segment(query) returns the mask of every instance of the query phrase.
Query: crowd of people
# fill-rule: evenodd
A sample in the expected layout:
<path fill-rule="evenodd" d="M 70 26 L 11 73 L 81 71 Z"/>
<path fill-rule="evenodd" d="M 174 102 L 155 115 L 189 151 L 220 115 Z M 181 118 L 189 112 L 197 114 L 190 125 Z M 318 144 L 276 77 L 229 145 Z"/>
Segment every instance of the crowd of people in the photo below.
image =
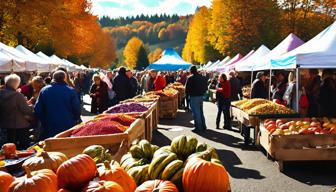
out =
<path fill-rule="evenodd" d="M 91 107 L 91 114 L 98 114 L 126 99 L 128 99 L 145 92 L 162 90 L 170 83 L 179 82 L 186 87 L 186 96 L 182 105 L 186 111 L 191 110 L 195 127 L 194 132 L 204 132 L 207 128 L 203 108 L 203 101 L 208 99 L 210 89 L 216 90 L 216 99 L 217 109 L 216 128 L 219 129 L 223 112 L 224 117 L 224 129 L 231 130 L 231 119 L 230 110 L 231 102 L 243 99 L 242 87 L 249 77 L 242 78 L 234 71 L 224 74 L 201 72 L 194 66 L 187 71 L 166 72 L 150 70 L 134 72 L 123 67 L 105 73 L 99 72 L 86 72 L 70 73 L 65 69 L 61 67 L 49 74 L 33 75 L 28 79 L 25 74 L 10 74 L 6 76 L 1 76 L 0 99 L 0 123 L 1 143 L 11 142 L 17 144 L 18 148 L 27 148 L 32 142 L 48 138 L 68 129 L 81 122 L 81 114 L 84 94 L 88 94 L 92 98 Z M 299 94 L 296 94 L 296 78 L 293 72 L 285 73 L 280 71 L 270 76 L 261 71 L 257 73 L 251 87 L 251 98 L 258 98 L 271 99 L 275 102 L 289 107 L 298 111 L 303 115 L 312 117 L 327 116 L 336 116 L 336 74 L 330 70 L 323 70 L 321 77 L 318 70 L 310 70 L 301 74 Z M 32 139 L 29 135 L 34 135 Z"/>

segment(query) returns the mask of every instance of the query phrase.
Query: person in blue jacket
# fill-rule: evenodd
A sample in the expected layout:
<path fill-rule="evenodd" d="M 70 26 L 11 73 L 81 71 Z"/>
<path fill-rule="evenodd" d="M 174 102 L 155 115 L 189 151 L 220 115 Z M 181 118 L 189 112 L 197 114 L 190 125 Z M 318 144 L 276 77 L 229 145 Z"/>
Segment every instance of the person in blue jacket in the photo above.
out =
<path fill-rule="evenodd" d="M 41 139 L 45 139 L 54 136 L 59 133 L 69 129 L 78 123 L 80 119 L 81 111 L 81 105 L 75 90 L 67 85 L 66 80 L 66 72 L 58 70 L 53 75 L 53 80 L 51 84 L 43 88 L 41 91 L 34 109 L 35 109 L 35 114 L 42 124 L 43 130 L 41 135 Z"/>

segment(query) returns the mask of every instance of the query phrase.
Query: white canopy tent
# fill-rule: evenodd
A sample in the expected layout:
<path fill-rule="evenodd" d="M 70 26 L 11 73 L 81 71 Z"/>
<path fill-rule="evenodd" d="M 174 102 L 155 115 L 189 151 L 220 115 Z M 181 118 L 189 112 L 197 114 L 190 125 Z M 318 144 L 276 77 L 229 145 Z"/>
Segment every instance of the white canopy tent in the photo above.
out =
<path fill-rule="evenodd" d="M 316 68 L 320 69 L 324 68 L 336 68 L 336 22 L 335 22 L 327 28 L 321 32 L 316 36 L 301 46 L 285 54 L 278 58 L 272 58 L 271 62 L 272 66 L 272 69 L 284 69 L 307 68 Z"/>
<path fill-rule="evenodd" d="M 215 66 L 221 61 L 219 60 L 216 61 L 211 64 L 212 65 L 207 66 L 204 70 L 208 71 L 210 69 L 214 66 Z"/>
<path fill-rule="evenodd" d="M 281 56 L 281 55 L 285 54 L 290 51 L 295 49 L 305 43 L 298 37 L 295 34 L 291 33 L 281 42 L 273 49 L 266 55 L 259 60 L 256 61 L 253 66 L 253 71 L 268 70 L 271 68 L 271 59 L 277 57 Z"/>
<path fill-rule="evenodd" d="M 235 66 L 235 70 L 238 71 L 251 71 L 253 70 L 253 66 L 256 61 L 260 60 L 260 58 L 264 56 L 270 52 L 270 51 L 265 45 L 261 45 L 253 54 L 246 59 L 242 61 L 237 63 Z"/>
<path fill-rule="evenodd" d="M 231 59 L 230 56 L 228 56 L 226 57 L 215 66 L 212 66 L 210 70 L 213 71 L 217 71 L 218 68 L 222 67 Z"/>
<path fill-rule="evenodd" d="M 16 48 L 16 50 L 20 51 L 21 53 L 25 54 L 26 58 L 30 58 L 28 59 L 35 61 L 37 64 L 37 71 L 40 72 L 50 72 L 56 68 L 57 66 L 48 60 L 44 58 L 40 57 L 29 50 L 23 46 L 22 45 L 18 45 Z"/>
<path fill-rule="evenodd" d="M 209 60 L 207 63 L 200 67 L 202 68 L 199 69 L 203 70 L 212 64 L 211 60 L 210 62 Z"/>
<path fill-rule="evenodd" d="M 1 52 L 9 56 L 11 59 L 19 61 L 23 61 L 21 62 L 17 62 L 17 64 L 21 64 L 25 65 L 23 66 L 25 70 L 23 71 L 36 71 L 37 69 L 38 62 L 35 61 L 31 59 L 27 58 L 26 58 L 25 54 L 24 54 L 12 47 L 6 45 L 0 42 L 0 52 Z"/>
<path fill-rule="evenodd" d="M 24 72 L 25 70 L 25 61 L 18 59 L 14 59 L 12 58 L 8 55 L 0 51 L 0 72 L 6 72 L 4 73 L 13 72 Z"/>

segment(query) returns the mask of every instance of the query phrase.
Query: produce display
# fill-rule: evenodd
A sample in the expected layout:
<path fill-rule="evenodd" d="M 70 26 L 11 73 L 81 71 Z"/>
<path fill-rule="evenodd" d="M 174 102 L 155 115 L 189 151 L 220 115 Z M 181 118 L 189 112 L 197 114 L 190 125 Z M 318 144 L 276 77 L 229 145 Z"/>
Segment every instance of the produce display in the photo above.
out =
<path fill-rule="evenodd" d="M 18 178 L 15 179 L 11 184 L 9 188 L 9 192 L 16 192 L 33 191 L 40 192 L 38 191 L 49 192 L 57 192 L 58 187 L 57 182 L 57 176 L 52 170 L 48 169 L 43 169 L 36 171 L 31 172 L 29 169 L 26 169 L 26 175 L 22 177 Z"/>
<path fill-rule="evenodd" d="M 251 115 L 259 115 L 278 114 L 293 114 L 294 112 L 293 110 L 288 108 L 284 106 L 273 102 L 268 100 L 262 99 L 256 98 L 258 99 L 247 99 L 234 102 L 232 102 L 232 105 L 242 110 Z"/>
<path fill-rule="evenodd" d="M 72 132 L 71 136 L 74 137 L 86 136 L 99 135 L 111 134 L 122 133 L 128 129 L 128 127 L 137 119 L 134 117 L 129 115 L 119 114 L 108 114 L 106 115 L 102 115 L 98 116 L 94 119 L 84 123 L 82 123 L 74 127 L 75 128 Z"/>
<path fill-rule="evenodd" d="M 13 143 L 6 143 L 1 147 L 0 154 L 0 167 L 5 166 L 17 164 L 21 162 L 30 156 L 32 156 L 36 151 L 32 149 L 24 150 L 20 150 L 20 151 L 16 149 L 16 145 Z"/>
<path fill-rule="evenodd" d="M 151 180 L 161 180 L 170 181 L 175 184 L 178 188 L 182 189 L 182 178 L 185 168 L 186 163 L 195 158 L 200 158 L 222 167 L 221 163 L 215 149 L 203 143 L 198 143 L 196 138 L 188 136 L 179 136 L 172 141 L 170 146 L 159 147 L 151 144 L 145 140 L 140 141 L 139 144 L 131 147 L 130 152 L 122 157 L 120 164 L 134 179 L 137 184 L 140 185 L 146 181 Z"/>
<path fill-rule="evenodd" d="M 160 95 L 171 97 L 179 93 L 178 92 L 176 89 L 170 88 L 165 88 L 164 90 L 154 91 L 149 92 L 144 95 L 148 96 L 155 95 L 162 96 Z"/>
<path fill-rule="evenodd" d="M 170 146 L 159 147 L 150 143 L 146 140 L 142 140 L 136 145 L 131 146 L 129 152 L 123 156 L 119 164 L 105 154 L 109 152 L 99 145 L 90 146 L 81 153 L 69 159 L 60 153 L 39 151 L 36 156 L 26 161 L 23 165 L 26 175 L 19 178 L 15 178 L 9 174 L 0 171 L 0 191 L 9 192 L 38 191 L 49 192 L 103 192 L 107 191 L 122 192 L 149 192 L 153 191 L 172 192 L 184 191 L 189 192 L 194 191 L 219 191 L 223 192 L 228 191 L 229 179 L 226 170 L 222 165 L 216 152 L 216 150 L 204 143 L 199 143 L 196 138 L 188 136 L 179 136 L 173 140 Z M 212 175 L 212 177 L 207 177 L 207 175 Z"/>
<path fill-rule="evenodd" d="M 135 192 L 151 192 L 155 191 L 164 192 L 178 192 L 178 190 L 174 183 L 170 182 L 171 181 L 157 180 L 150 180 L 148 181 L 147 181 L 142 184 L 137 188 L 136 188 Z"/>
<path fill-rule="evenodd" d="M 130 103 L 119 104 L 110 108 L 103 113 L 122 113 L 139 112 L 143 112 L 148 110 L 148 107 L 147 107 L 142 104 L 134 102 L 130 102 Z"/>
<path fill-rule="evenodd" d="M 103 146 L 99 145 L 92 145 L 84 149 L 82 153 L 85 154 L 89 155 L 95 162 L 96 164 L 105 162 L 106 161 L 112 161 L 112 156 L 109 152 L 109 150 L 104 148 Z"/>
<path fill-rule="evenodd" d="M 281 119 L 273 120 L 269 119 L 264 121 L 264 127 L 273 135 L 296 135 L 300 134 L 301 135 L 322 134 L 336 134 L 336 118 L 323 118 L 319 119 L 315 118 L 303 118 L 305 119 L 295 120 L 289 120 Z"/>
<path fill-rule="evenodd" d="M 59 166 L 68 159 L 63 153 L 57 152 L 47 152 L 43 151 L 38 153 L 37 154 L 37 155 L 31 158 L 26 160 L 23 164 L 24 169 L 29 169 L 30 171 L 34 171 L 42 169 L 50 169 L 55 172 L 56 172 Z"/>

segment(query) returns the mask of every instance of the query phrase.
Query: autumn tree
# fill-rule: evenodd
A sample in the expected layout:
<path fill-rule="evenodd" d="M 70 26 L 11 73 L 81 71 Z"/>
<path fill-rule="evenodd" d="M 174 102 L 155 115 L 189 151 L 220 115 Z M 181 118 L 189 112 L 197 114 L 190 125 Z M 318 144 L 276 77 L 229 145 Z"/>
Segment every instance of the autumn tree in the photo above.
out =
<path fill-rule="evenodd" d="M 280 34 L 278 33 L 280 26 L 280 22 L 278 22 L 279 14 L 279 10 L 275 1 L 263 0 L 252 0 L 248 1 L 242 0 L 228 0 L 224 1 L 220 0 L 213 0 L 212 5 L 211 23 L 209 29 L 208 41 L 222 54 L 227 54 L 232 55 L 239 52 L 245 54 L 253 48 L 258 47 L 262 43 L 270 47 L 272 47 L 278 43 L 280 39 Z"/>
<path fill-rule="evenodd" d="M 155 50 L 149 53 L 148 57 L 149 63 L 153 63 L 159 59 L 161 58 L 163 50 L 160 48 L 156 48 Z"/>
<path fill-rule="evenodd" d="M 99 67 L 108 66 L 115 58 L 114 40 L 104 32 L 97 22 L 98 18 L 91 13 L 91 2 L 88 0 L 78 0 L 66 1 L 52 0 L 46 1 L 36 0 L 22 1 L 0 0 L 0 40 L 8 45 L 15 46 L 20 44 L 35 52 L 39 51 L 44 48 L 54 52 L 47 53 L 56 54 L 64 58 L 75 58 L 76 61 Z M 101 48 L 109 48 L 104 50 Z"/>
<path fill-rule="evenodd" d="M 149 63 L 146 50 L 145 49 L 142 40 L 137 37 L 132 37 L 127 43 L 123 52 L 124 57 L 126 66 L 131 69 L 143 69 L 148 66 Z"/>
<path fill-rule="evenodd" d="M 217 50 L 215 50 L 206 37 L 207 37 L 208 33 L 208 27 L 210 19 L 211 14 L 210 10 L 206 7 L 200 7 L 193 17 L 191 22 L 189 28 L 185 45 L 182 53 L 182 57 L 189 62 L 195 62 L 203 64 L 211 60 L 218 59 L 220 56 Z"/>

